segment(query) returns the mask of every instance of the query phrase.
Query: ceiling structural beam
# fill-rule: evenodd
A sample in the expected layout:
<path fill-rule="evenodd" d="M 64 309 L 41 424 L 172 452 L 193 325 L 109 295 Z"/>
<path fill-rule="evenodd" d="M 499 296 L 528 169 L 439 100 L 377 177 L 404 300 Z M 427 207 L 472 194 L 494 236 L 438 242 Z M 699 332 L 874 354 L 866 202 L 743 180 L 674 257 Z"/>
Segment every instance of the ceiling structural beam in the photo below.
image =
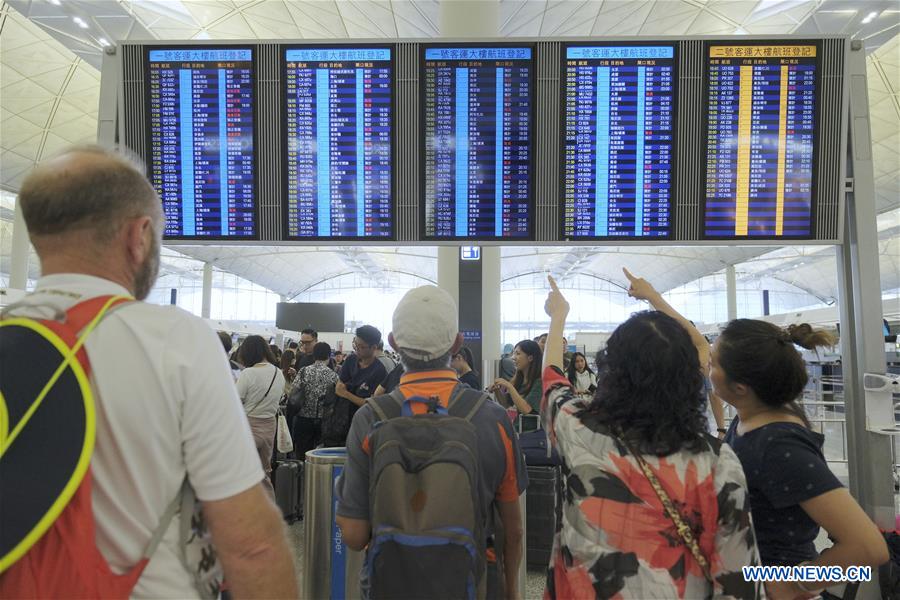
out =
<path fill-rule="evenodd" d="M 389 279 L 383 268 L 376 263 L 369 253 L 357 247 L 339 247 L 334 249 L 335 254 L 346 264 L 356 272 L 365 275 L 370 279 L 379 287 L 385 288 L 389 286 Z"/>
<path fill-rule="evenodd" d="M 578 273 L 583 277 L 608 283 L 611 287 L 618 288 L 624 292 L 627 292 L 627 287 L 620 282 L 599 274 L 588 272 Z M 537 275 L 543 275 L 547 272 L 539 270 L 532 270 L 517 273 L 513 275 L 506 276 L 501 279 L 501 285 L 525 277 Z M 536 288 L 524 287 L 514 287 L 509 289 L 546 289 L 546 282 L 542 282 L 540 286 Z"/>
<path fill-rule="evenodd" d="M 326 277 L 317 280 L 310 283 L 301 289 L 289 291 L 285 296 L 291 301 L 298 296 L 313 289 L 327 281 L 346 275 L 352 275 L 358 272 L 355 270 L 330 274 Z M 428 277 L 426 277 L 418 273 L 394 269 L 389 269 L 384 272 L 389 273 L 406 276 L 418 279 L 422 281 L 422 285 L 432 285 L 437 286 L 437 281 Z"/>
<path fill-rule="evenodd" d="M 551 270 L 550 273 L 556 280 L 561 282 L 573 275 L 578 274 L 580 269 L 592 258 L 598 253 L 597 249 L 592 247 L 576 247 L 569 250 Z"/>

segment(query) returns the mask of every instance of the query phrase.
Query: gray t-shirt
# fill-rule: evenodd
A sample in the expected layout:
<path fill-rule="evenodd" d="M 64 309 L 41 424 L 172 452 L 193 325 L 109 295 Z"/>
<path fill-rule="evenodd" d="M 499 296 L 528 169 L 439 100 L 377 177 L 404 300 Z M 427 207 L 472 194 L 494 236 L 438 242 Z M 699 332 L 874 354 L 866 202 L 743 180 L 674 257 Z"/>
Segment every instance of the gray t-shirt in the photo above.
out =
<path fill-rule="evenodd" d="M 503 502 L 515 502 L 527 486 L 527 474 L 515 432 L 505 410 L 493 401 L 486 401 L 472 420 L 478 435 L 481 496 L 485 500 L 484 514 L 490 515 L 490 504 L 495 500 Z M 367 404 L 358 410 L 353 419 L 347 442 L 348 457 L 343 473 L 336 486 L 339 500 L 336 514 L 344 517 L 365 520 L 369 520 L 369 470 L 370 460 L 367 446 L 364 442 L 376 420 L 373 409 Z M 413 396 L 438 396 L 444 405 L 458 382 L 454 371 L 438 371 L 405 373 L 399 388 L 407 398 Z M 440 379 L 440 381 L 416 383 L 421 379 Z"/>

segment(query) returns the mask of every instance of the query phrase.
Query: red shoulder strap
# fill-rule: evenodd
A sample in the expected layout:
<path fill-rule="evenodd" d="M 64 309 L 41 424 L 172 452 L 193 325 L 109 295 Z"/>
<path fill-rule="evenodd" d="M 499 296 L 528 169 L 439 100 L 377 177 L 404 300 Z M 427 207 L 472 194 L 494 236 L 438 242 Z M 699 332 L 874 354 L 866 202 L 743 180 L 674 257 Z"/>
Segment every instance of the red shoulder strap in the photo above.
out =
<path fill-rule="evenodd" d="M 47 320 L 42 323 L 56 333 L 70 348 L 75 346 L 81 331 L 109 304 L 107 311 L 123 303 L 134 301 L 130 298 L 106 295 L 96 297 L 77 303 L 66 311 L 64 321 Z M 76 355 L 77 360 L 81 363 L 86 375 L 90 375 L 91 368 L 85 349 L 81 347 Z"/>
<path fill-rule="evenodd" d="M 112 298 L 116 298 L 110 305 L 107 310 L 109 310 L 124 303 L 134 301 L 132 298 L 120 297 L 117 298 L 111 295 L 105 295 L 86 300 L 72 306 L 66 313 L 66 324 L 77 334 L 89 324 Z"/>

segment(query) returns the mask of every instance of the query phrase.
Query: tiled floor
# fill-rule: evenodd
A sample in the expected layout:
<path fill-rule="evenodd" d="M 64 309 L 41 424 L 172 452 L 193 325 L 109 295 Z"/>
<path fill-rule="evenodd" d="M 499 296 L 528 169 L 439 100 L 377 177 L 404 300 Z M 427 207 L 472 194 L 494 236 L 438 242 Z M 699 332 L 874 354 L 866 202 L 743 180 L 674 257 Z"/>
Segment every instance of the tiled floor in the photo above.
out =
<path fill-rule="evenodd" d="M 302 560 L 304 544 L 303 543 L 304 534 L 303 527 L 303 521 L 298 521 L 288 526 L 289 539 L 294 552 L 295 565 L 295 569 L 298 579 L 298 589 L 303 589 L 300 587 L 302 578 Z"/>
<path fill-rule="evenodd" d="M 529 569 L 526 576 L 526 588 L 522 595 L 525 600 L 538 600 L 542 599 L 546 580 L 546 571 L 541 569 L 533 570 Z"/>

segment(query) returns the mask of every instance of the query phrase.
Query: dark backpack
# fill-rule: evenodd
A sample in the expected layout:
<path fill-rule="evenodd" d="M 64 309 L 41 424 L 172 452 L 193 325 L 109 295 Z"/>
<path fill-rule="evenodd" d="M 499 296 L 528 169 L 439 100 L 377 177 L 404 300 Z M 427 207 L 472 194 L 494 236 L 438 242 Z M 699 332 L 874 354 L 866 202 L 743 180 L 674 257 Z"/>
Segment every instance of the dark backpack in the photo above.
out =
<path fill-rule="evenodd" d="M 353 416 L 356 411 L 356 405 L 344 398 L 336 396 L 335 385 L 331 385 L 322 401 L 322 427 L 321 442 L 326 447 L 345 447 Z"/>
<path fill-rule="evenodd" d="M 413 397 L 405 400 L 400 391 L 367 400 L 378 419 L 369 435 L 371 463 L 369 500 L 372 531 L 366 565 L 371 599 L 471 599 L 484 597 L 486 580 L 485 545 L 485 516 L 480 494 L 478 438 L 471 420 L 487 399 L 486 394 L 458 384 L 451 395 L 448 408 L 442 407 L 436 398 Z M 417 403 L 426 404 L 427 412 L 416 416 L 411 408 Z"/>

